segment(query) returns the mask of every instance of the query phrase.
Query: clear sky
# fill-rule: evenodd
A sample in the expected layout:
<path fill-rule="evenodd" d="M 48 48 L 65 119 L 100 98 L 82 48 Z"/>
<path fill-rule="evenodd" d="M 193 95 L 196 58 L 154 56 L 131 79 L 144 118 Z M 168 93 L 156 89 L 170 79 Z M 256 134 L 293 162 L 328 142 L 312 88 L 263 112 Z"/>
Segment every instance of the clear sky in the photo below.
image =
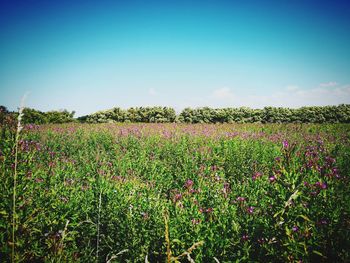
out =
<path fill-rule="evenodd" d="M 350 103 L 350 1 L 286 1 L 282 0 L 270 1 L 205 1 L 131 1 L 66 1 L 0 0 L 0 104 L 14 111 L 20 103 L 21 97 L 27 93 L 26 105 L 43 111 L 63 109 L 76 110 L 77 116 L 116 106 L 124 108 L 135 106 L 171 106 L 179 110 L 189 106 L 233 107 L 244 106 L 259 108 L 266 106 L 281 106 L 296 107 L 310 105 L 335 105 L 341 103 Z"/>

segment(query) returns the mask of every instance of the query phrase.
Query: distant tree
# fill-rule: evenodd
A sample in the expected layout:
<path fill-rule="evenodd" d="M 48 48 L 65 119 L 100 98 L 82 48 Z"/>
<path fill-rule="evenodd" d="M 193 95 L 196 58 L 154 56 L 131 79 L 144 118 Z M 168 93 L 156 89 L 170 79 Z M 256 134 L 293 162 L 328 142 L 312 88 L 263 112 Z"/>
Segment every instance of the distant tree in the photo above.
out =
<path fill-rule="evenodd" d="M 45 113 L 46 117 L 48 123 L 62 123 L 71 122 L 74 120 L 73 117 L 75 113 L 74 111 L 70 112 L 66 110 L 62 110 L 60 111 L 50 111 Z"/>
<path fill-rule="evenodd" d="M 23 120 L 22 120 L 24 124 L 43 124 L 48 123 L 48 121 L 44 112 L 30 108 L 24 108 L 23 113 Z"/>
<path fill-rule="evenodd" d="M 4 121 L 9 112 L 7 108 L 5 106 L 1 105 L 0 106 L 0 123 L 1 125 Z"/>
<path fill-rule="evenodd" d="M 24 116 L 23 117 L 23 123 L 26 124 L 37 124 L 58 123 L 63 123 L 70 122 L 74 121 L 74 116 L 75 112 L 74 111 L 70 112 L 66 110 L 44 112 L 41 112 L 41 111 L 29 108 L 25 108 L 23 111 Z"/>

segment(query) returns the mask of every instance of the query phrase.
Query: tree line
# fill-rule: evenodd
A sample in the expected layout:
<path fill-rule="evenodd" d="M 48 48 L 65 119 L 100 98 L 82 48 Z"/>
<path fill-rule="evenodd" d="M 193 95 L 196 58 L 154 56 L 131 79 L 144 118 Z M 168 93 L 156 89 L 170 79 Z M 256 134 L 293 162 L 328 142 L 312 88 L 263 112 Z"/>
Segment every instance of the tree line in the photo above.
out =
<path fill-rule="evenodd" d="M 35 109 L 29 108 L 24 108 L 23 111 L 22 124 L 39 124 L 60 123 L 64 123 L 76 121 L 74 118 L 75 111 L 70 112 L 66 110 L 52 111 L 43 112 Z M 10 111 L 4 106 L 0 106 L 0 124 L 5 123 L 3 122 L 8 122 L 12 119 L 16 119 L 18 115 L 18 112 Z"/>
<path fill-rule="evenodd" d="M 71 112 L 64 110 L 43 112 L 35 109 L 27 108 L 23 110 L 24 115 L 22 122 L 25 124 L 37 124 L 60 123 L 72 122 L 93 123 L 139 122 L 148 123 L 167 123 L 171 122 L 186 123 L 350 123 L 350 104 L 342 104 L 335 106 L 316 106 L 296 108 L 274 107 L 266 107 L 262 109 L 254 109 L 246 107 L 234 108 L 211 108 L 207 107 L 195 108 L 185 108 L 178 115 L 172 107 L 133 107 L 126 109 L 122 109 L 117 107 L 107 110 L 100 111 L 87 115 L 76 118 L 74 118 L 75 111 Z M 0 105 L 0 123 L 10 116 L 16 117 L 17 113 L 8 111 L 6 107 Z"/>

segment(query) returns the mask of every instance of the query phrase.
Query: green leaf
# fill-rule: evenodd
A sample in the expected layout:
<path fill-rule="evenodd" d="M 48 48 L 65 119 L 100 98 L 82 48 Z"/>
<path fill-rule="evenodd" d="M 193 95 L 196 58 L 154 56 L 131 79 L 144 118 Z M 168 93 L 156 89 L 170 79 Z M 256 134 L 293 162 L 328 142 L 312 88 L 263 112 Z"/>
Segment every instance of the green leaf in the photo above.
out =
<path fill-rule="evenodd" d="M 282 215 L 285 211 L 285 209 L 283 209 L 281 210 L 276 213 L 275 213 L 273 217 L 276 218 L 280 213 Z"/>
<path fill-rule="evenodd" d="M 172 242 L 173 243 L 183 244 L 183 242 L 178 239 L 173 239 Z"/>
<path fill-rule="evenodd" d="M 298 216 L 309 222 L 311 222 L 311 221 L 308 217 L 303 215 L 300 215 Z"/>
<path fill-rule="evenodd" d="M 318 255 L 322 257 L 325 257 L 322 253 L 316 250 L 313 250 L 313 253 Z"/>

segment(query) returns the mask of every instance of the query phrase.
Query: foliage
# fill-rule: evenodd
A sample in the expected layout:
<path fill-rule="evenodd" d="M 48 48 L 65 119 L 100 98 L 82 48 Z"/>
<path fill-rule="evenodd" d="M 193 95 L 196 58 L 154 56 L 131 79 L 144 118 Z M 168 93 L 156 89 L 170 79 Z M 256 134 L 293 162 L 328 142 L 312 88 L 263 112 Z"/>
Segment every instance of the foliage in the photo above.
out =
<path fill-rule="evenodd" d="M 102 124 L 96 125 L 71 123 L 62 125 L 27 125 L 21 135 L 18 147 L 16 221 L 16 261 L 31 262 L 164 262 L 169 260 L 208 262 L 350 262 L 350 256 L 350 189 L 349 185 L 350 165 L 350 126 L 346 124 L 194 124 Z M 4 135 L 0 143 L 0 256 L 3 262 L 9 261 L 11 252 L 12 191 L 15 155 L 13 149 L 15 144 L 14 131 L 3 124 L 0 131 Z"/>
<path fill-rule="evenodd" d="M 185 108 L 178 116 L 173 108 L 169 107 L 132 107 L 128 109 L 122 109 L 117 107 L 107 110 L 99 111 L 92 114 L 79 117 L 77 120 L 83 123 L 115 123 L 120 122 L 135 123 L 139 122 L 148 123 L 171 123 L 175 122 L 188 123 L 350 123 L 350 104 L 342 104 L 337 106 L 328 106 L 302 107 L 297 109 L 277 107 L 266 107 L 262 109 L 252 109 L 247 107 L 233 108 L 211 108 L 207 107 L 199 108 Z M 43 112 L 29 108 L 24 108 L 24 124 L 36 124 L 63 123 L 75 121 L 74 117 L 74 111 L 70 112 L 66 110 Z M 0 111 L 0 122 L 6 116 L 16 114 L 7 111 L 6 107 L 1 106 Z"/>
<path fill-rule="evenodd" d="M 1 106 L 0 104 L 0 127 L 4 127 L 1 131 L 0 139 L 3 140 L 5 140 L 6 134 L 12 133 L 13 135 L 14 133 L 14 132 L 17 127 L 17 114 L 14 113 L 9 111 L 8 110 L 5 106 Z"/>
<path fill-rule="evenodd" d="M 68 110 L 54 111 L 42 112 L 34 109 L 28 108 L 24 108 L 23 113 L 24 113 L 23 122 L 25 124 L 38 124 L 59 123 L 73 122 L 74 111 L 72 112 L 66 111 Z"/>
<path fill-rule="evenodd" d="M 304 107 L 296 109 L 277 107 L 266 107 L 262 109 L 251 109 L 246 107 L 236 108 L 230 108 L 212 109 L 207 107 L 194 109 L 187 108 L 182 111 L 179 116 L 179 121 L 186 123 L 267 123 L 350 123 L 350 105 L 341 104 L 337 106 L 311 107 Z"/>
<path fill-rule="evenodd" d="M 126 110 L 119 108 L 113 108 L 109 110 L 101 111 L 78 118 L 81 122 L 94 123 L 134 122 L 155 123 L 170 122 L 193 123 L 350 123 L 350 105 L 342 104 L 337 106 L 311 107 L 304 107 L 296 109 L 277 107 L 266 107 L 262 109 L 252 109 L 247 107 L 235 108 L 219 108 L 215 109 L 207 107 L 199 108 L 185 108 L 177 117 L 174 109 L 167 107 L 142 107 L 130 108 Z"/>
<path fill-rule="evenodd" d="M 102 111 L 96 112 L 96 113 L 78 118 L 80 121 L 90 123 L 103 123 L 126 122 L 135 122 L 154 123 L 175 122 L 176 114 L 174 109 L 167 107 L 137 107 L 125 110 L 118 108 L 113 108 L 109 110 Z"/>

